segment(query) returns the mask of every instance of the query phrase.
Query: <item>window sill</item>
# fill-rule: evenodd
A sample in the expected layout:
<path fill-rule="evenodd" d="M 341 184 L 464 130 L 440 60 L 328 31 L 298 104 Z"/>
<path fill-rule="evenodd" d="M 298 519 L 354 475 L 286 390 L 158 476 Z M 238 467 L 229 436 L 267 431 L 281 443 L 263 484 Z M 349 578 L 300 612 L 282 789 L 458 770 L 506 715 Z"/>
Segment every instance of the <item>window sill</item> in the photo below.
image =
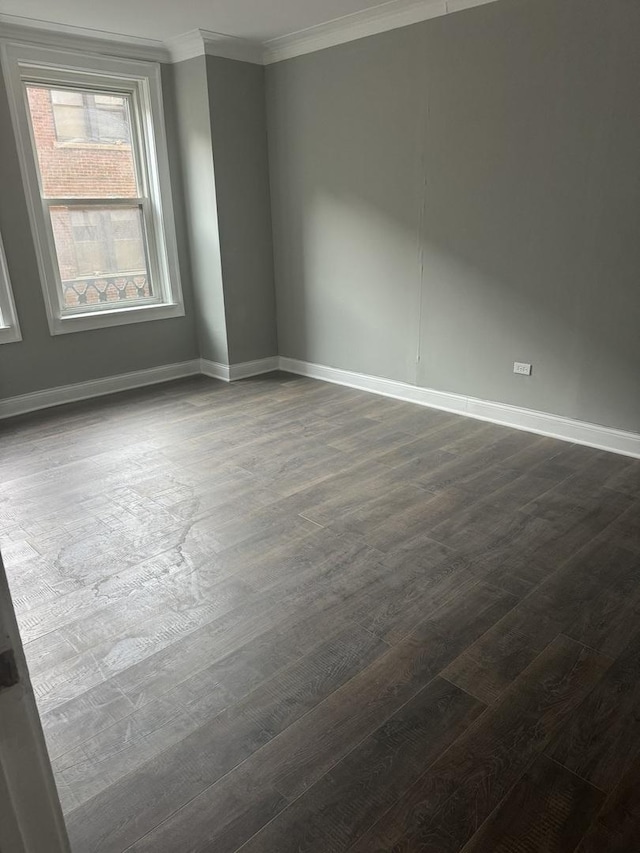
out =
<path fill-rule="evenodd" d="M 164 303 L 160 304 L 137 306 L 100 311 L 81 313 L 51 318 L 49 323 L 51 335 L 57 335 L 105 328 L 136 323 L 181 317 L 185 315 L 184 306 L 180 303 Z"/>

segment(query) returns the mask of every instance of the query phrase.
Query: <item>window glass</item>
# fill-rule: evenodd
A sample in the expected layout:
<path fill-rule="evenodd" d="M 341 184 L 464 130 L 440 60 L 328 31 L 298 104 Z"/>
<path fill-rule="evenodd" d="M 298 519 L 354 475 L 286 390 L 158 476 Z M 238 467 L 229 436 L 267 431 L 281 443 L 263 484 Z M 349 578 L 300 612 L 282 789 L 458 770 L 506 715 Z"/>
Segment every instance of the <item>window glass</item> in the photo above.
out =
<path fill-rule="evenodd" d="M 27 85 L 27 95 L 43 195 L 52 198 L 107 198 L 138 197 L 139 190 L 134 153 L 131 141 L 131 124 L 128 97 L 96 92 L 81 92 L 33 85 Z M 85 143 L 80 147 L 64 144 L 72 141 Z"/>

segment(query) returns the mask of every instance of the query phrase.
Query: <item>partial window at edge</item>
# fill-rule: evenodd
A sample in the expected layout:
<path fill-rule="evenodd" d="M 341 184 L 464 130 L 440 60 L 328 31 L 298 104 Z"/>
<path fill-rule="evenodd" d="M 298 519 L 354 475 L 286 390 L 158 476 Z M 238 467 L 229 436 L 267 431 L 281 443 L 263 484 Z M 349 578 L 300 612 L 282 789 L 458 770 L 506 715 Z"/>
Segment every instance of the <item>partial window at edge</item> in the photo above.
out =
<path fill-rule="evenodd" d="M 5 343 L 20 341 L 21 337 L 11 286 L 2 239 L 0 235 L 0 344 Z"/>

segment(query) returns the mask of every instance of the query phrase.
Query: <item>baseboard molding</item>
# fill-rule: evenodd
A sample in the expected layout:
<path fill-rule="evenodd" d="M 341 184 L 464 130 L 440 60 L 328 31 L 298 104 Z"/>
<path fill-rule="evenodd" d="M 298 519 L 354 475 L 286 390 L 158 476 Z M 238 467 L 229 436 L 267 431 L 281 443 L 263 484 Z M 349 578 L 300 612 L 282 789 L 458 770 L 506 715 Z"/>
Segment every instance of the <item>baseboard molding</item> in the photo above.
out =
<path fill-rule="evenodd" d="M 228 365 L 204 359 L 200 359 L 200 373 L 211 378 L 219 379 L 226 382 L 230 382 L 263 374 L 275 371 L 279 369 L 279 356 L 275 356 L 247 362 Z"/>
<path fill-rule="evenodd" d="M 276 356 L 259 360 L 232 365 L 227 365 L 203 359 L 199 359 L 173 364 L 47 389 L 5 399 L 0 399 L 0 419 L 3 419 L 47 408 L 128 390 L 201 374 L 213 378 L 228 382 L 275 371 L 279 368 L 279 358 Z"/>
<path fill-rule="evenodd" d="M 283 357 L 274 356 L 263 359 L 231 365 L 226 365 L 204 359 L 197 359 L 44 390 L 0 400 L 0 420 L 47 408 L 200 374 L 226 382 L 230 382 L 280 370 L 470 417 L 640 459 L 640 435 L 599 425 L 509 405 L 421 387 L 398 381 Z"/>
<path fill-rule="evenodd" d="M 230 382 L 230 366 L 224 364 L 205 359 L 200 359 L 199 363 L 200 369 L 200 373 L 210 378 L 218 379 L 226 382 Z"/>
<path fill-rule="evenodd" d="M 258 360 L 230 365 L 229 369 L 230 373 L 230 381 L 248 378 L 276 371 L 279 369 L 280 360 L 278 356 L 274 356 Z"/>
<path fill-rule="evenodd" d="M 280 361 L 280 370 L 386 396 L 514 428 L 633 457 L 640 458 L 640 434 L 623 431 L 559 416 L 495 402 L 419 387 L 402 382 L 306 362 L 281 356 Z"/>
<path fill-rule="evenodd" d="M 0 419 L 6 418 L 64 404 L 160 383 L 199 374 L 200 370 L 200 361 L 195 359 L 190 361 L 174 364 L 165 365 L 148 369 L 57 387 L 0 400 Z"/>

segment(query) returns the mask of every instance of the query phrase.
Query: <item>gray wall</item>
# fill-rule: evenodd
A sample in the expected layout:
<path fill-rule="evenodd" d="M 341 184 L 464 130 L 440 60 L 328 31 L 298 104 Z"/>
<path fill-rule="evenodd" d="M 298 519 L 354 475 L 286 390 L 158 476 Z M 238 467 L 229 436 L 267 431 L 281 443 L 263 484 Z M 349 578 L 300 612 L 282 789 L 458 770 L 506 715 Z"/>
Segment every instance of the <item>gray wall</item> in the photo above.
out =
<path fill-rule="evenodd" d="M 185 317 L 62 335 L 52 337 L 49 332 L 13 132 L 10 120 L 6 91 L 0 71 L 0 224 L 23 338 L 21 342 L 0 345 L 0 399 L 52 387 L 193 359 L 198 355 L 194 326 L 194 314 L 187 252 L 185 242 L 184 213 L 180 172 L 176 161 L 175 112 L 171 66 L 162 71 L 169 150 L 172 166 L 172 182 L 186 313 Z"/>
<path fill-rule="evenodd" d="M 505 0 L 270 66 L 266 73 L 279 344 L 281 355 L 392 378 L 432 388 L 509 403 L 638 432 L 640 426 L 640 4 L 623 0 Z M 527 378 L 512 375 L 513 360 L 533 362 L 534 376 Z"/>
<path fill-rule="evenodd" d="M 224 364 L 229 364 L 229 356 L 225 314 L 215 181 L 209 108 L 206 58 L 202 56 L 178 63 L 174 66 L 175 98 L 177 106 L 177 131 L 180 142 L 180 153 L 186 205 L 193 290 L 197 307 L 196 318 L 198 345 L 200 357 Z"/>
<path fill-rule="evenodd" d="M 175 92 L 178 109 L 178 128 L 186 199 L 193 284 L 197 308 L 198 343 L 202 358 L 225 364 L 234 364 L 277 355 L 277 345 L 265 100 L 265 76 L 263 67 L 226 59 L 201 56 L 175 65 Z"/>
<path fill-rule="evenodd" d="M 265 70 L 262 66 L 209 56 L 206 59 L 211 127 L 225 306 L 230 364 L 277 355 L 276 321 L 265 99 Z"/>

